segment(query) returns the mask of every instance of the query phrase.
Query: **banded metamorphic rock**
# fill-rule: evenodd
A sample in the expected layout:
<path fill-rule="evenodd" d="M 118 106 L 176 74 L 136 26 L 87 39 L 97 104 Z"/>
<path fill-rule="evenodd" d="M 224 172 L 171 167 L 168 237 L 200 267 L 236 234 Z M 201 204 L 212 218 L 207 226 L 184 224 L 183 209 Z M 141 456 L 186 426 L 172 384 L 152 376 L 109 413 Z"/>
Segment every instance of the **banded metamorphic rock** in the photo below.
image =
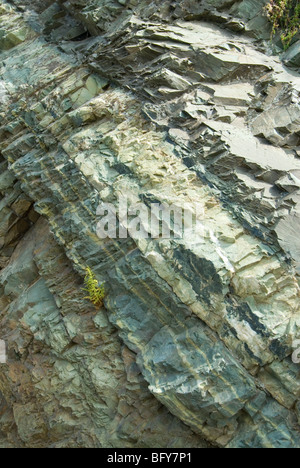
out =
<path fill-rule="evenodd" d="M 300 262 L 299 232 L 300 222 L 300 89 L 298 41 L 280 58 L 270 54 L 270 27 L 263 13 L 264 0 L 163 0 L 136 0 L 0 1 L 0 169 L 0 339 L 6 343 L 7 363 L 0 365 L 0 447 L 184 447 L 271 448 L 300 447 L 299 366 L 291 358 L 300 333 L 299 284 Z M 100 201 L 116 205 L 120 195 L 149 206 L 153 201 L 183 207 L 204 206 L 206 231 L 176 239 L 142 239 L 134 235 L 126 239 L 101 239 L 96 235 L 97 209 Z M 106 286 L 105 308 L 98 310 L 83 297 L 83 275 L 88 265 Z"/>

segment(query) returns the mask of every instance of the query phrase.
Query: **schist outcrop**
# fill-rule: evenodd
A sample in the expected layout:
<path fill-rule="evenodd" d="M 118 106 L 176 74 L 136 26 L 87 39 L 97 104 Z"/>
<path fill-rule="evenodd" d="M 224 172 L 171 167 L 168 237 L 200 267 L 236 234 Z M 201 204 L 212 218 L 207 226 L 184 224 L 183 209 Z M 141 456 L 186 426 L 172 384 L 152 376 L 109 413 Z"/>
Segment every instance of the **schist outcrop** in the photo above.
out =
<path fill-rule="evenodd" d="M 0 364 L 0 446 L 4 448 L 148 447 L 300 448 L 299 418 L 300 268 L 300 47 L 297 37 L 285 53 L 276 38 L 270 43 L 271 26 L 264 12 L 265 0 L 198 0 L 136 0 L 0 1 L 0 337 L 6 361 Z M 153 203 L 194 210 L 195 205 L 203 207 L 199 229 L 176 236 L 141 237 L 134 231 L 122 238 L 98 237 L 99 205 L 106 202 L 116 207 L 121 196 L 126 198 L 129 207 L 141 202 L 148 210 Z M 104 308 L 94 307 L 82 289 L 87 266 L 105 288 Z"/>

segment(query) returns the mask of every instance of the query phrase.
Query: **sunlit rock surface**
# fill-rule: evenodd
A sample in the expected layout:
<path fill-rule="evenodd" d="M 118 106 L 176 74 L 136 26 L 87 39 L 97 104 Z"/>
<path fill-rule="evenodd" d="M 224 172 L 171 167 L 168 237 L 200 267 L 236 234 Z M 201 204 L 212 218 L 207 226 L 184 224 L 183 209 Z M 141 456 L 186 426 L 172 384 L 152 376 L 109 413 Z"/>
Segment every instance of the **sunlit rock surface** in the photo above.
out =
<path fill-rule="evenodd" d="M 299 232 L 300 168 L 300 78 L 296 71 L 284 67 L 277 56 L 268 55 L 269 26 L 262 12 L 264 1 L 101 1 L 31 2 L 1 2 L 0 19 L 0 194 L 0 338 L 6 341 L 8 364 L 0 364 L 0 443 L 2 447 L 291 447 L 300 447 L 299 420 L 299 366 L 291 358 L 300 335 L 299 284 L 300 262 Z M 120 195 L 149 207 L 153 201 L 192 210 L 197 205 L 203 207 L 199 228 L 192 236 L 188 231 L 179 239 L 142 239 L 133 233 L 128 239 L 100 239 L 96 232 L 98 206 L 102 201 L 117 206 Z M 84 298 L 83 275 L 89 265 L 106 288 L 105 308 L 97 310 Z"/>

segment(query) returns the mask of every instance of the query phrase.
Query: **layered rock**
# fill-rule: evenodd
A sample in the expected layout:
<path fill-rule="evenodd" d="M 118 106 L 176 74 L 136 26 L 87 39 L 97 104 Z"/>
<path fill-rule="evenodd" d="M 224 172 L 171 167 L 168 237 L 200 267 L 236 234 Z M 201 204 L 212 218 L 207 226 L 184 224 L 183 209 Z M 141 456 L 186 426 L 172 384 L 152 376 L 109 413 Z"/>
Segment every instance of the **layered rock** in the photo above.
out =
<path fill-rule="evenodd" d="M 208 442 L 220 447 L 299 447 L 299 366 L 290 359 L 300 330 L 299 297 L 299 169 L 299 75 L 283 68 L 278 58 L 265 56 L 262 44 L 255 46 L 259 34 L 254 34 L 262 2 L 257 2 L 250 16 L 248 2 L 158 2 L 150 1 L 136 2 L 53 2 L 44 12 L 25 9 L 25 16 L 2 0 L 0 21 L 3 32 L 0 75 L 1 93 L 1 232 L 1 332 L 8 345 L 9 365 L 1 365 L 0 387 L 3 398 L 0 423 L 2 446 L 163 446 L 206 447 Z M 120 194 L 127 197 L 129 204 L 142 203 L 146 210 L 152 202 L 187 208 L 203 207 L 196 232 L 185 231 L 182 238 L 142 238 L 133 232 L 127 239 L 100 239 L 96 234 L 98 206 L 105 201 L 117 207 Z M 83 297 L 81 276 L 89 265 L 106 288 L 105 310 L 96 311 Z M 7 30 L 13 23 L 14 37 Z M 26 3 L 12 2 L 19 8 Z"/>
<path fill-rule="evenodd" d="M 135 355 L 119 341 L 115 327 L 110 325 L 104 310 L 98 311 L 84 299 L 81 279 L 74 271 L 62 248 L 55 243 L 46 220 L 41 217 L 20 242 L 1 278 L 3 286 L 1 306 L 5 297 L 7 302 L 6 314 L 2 314 L 1 333 L 9 344 L 9 366 L 1 371 L 1 424 L 0 439 L 2 447 L 54 447 L 58 448 L 91 447 L 126 447 L 153 446 L 165 444 L 172 447 L 185 446 L 206 447 L 205 443 L 171 415 L 149 392 L 135 361 Z"/>

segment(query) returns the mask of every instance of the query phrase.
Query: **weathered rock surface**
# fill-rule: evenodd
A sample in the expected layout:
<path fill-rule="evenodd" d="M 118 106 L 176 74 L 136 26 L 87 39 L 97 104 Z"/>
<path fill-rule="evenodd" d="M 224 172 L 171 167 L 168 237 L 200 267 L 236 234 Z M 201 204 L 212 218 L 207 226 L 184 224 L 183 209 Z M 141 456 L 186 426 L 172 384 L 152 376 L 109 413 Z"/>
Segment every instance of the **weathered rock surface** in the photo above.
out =
<path fill-rule="evenodd" d="M 299 224 L 300 177 L 299 74 L 284 67 L 278 58 L 266 55 L 261 30 L 266 20 L 261 14 L 263 1 L 97 1 L 75 1 L 39 3 L 1 0 L 0 21 L 0 156 L 0 336 L 8 345 L 8 364 L 0 364 L 0 444 L 4 447 L 208 447 L 300 447 L 299 418 L 299 366 L 291 361 L 295 341 L 300 339 L 299 277 L 300 269 Z M 196 233 L 185 232 L 181 239 L 143 239 L 132 233 L 128 239 L 99 239 L 96 233 L 98 205 L 105 201 L 117 206 L 119 195 L 125 195 L 132 204 L 138 201 L 148 207 L 152 201 L 183 207 L 200 205 L 205 210 Z M 98 311 L 82 296 L 82 276 L 89 265 L 106 285 L 105 309 Z"/>

